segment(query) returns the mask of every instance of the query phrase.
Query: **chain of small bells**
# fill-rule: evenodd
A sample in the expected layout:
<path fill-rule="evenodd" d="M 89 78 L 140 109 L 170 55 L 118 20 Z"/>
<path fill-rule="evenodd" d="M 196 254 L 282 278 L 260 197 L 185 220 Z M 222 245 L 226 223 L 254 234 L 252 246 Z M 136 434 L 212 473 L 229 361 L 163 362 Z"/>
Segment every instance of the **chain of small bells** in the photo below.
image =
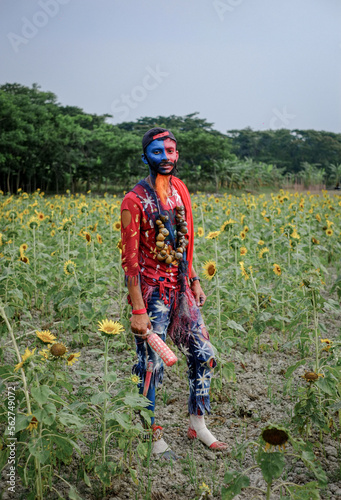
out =
<path fill-rule="evenodd" d="M 185 220 L 185 210 L 184 206 L 176 206 L 176 215 L 175 217 L 177 222 L 176 229 L 176 235 L 177 239 L 176 244 L 176 250 L 171 249 L 164 241 L 169 234 L 169 233 L 164 224 L 170 218 L 166 215 L 160 215 L 156 221 L 158 232 L 156 237 L 157 257 L 158 261 L 163 261 L 168 264 L 178 265 L 179 261 L 183 258 L 183 254 L 185 249 L 188 244 L 188 240 L 184 237 L 188 232 L 187 223 Z"/>

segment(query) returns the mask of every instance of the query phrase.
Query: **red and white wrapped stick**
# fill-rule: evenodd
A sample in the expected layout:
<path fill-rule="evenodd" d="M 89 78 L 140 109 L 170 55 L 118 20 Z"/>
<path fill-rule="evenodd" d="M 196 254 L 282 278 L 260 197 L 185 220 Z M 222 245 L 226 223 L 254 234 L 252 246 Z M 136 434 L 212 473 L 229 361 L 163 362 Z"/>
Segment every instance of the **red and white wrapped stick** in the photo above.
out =
<path fill-rule="evenodd" d="M 155 333 L 151 332 L 151 330 L 147 330 L 148 338 L 147 336 L 147 341 L 150 347 L 160 356 L 167 366 L 171 366 L 177 362 L 177 358 L 173 352 L 159 336 Z"/>

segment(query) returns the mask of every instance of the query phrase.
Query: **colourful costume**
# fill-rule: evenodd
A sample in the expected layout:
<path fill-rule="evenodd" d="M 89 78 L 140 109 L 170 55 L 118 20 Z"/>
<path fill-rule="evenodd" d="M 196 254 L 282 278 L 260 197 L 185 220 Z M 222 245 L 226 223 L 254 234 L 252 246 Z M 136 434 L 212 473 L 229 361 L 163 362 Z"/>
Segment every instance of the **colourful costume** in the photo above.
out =
<path fill-rule="evenodd" d="M 122 228 L 122 265 L 127 279 L 140 284 L 143 298 L 155 333 L 165 340 L 167 332 L 174 342 L 185 355 L 187 360 L 190 393 L 189 397 L 188 408 L 190 414 L 201 415 L 210 411 L 209 390 L 212 370 L 216 365 L 213 349 L 200 312 L 188 283 L 188 274 L 192 267 L 193 243 L 193 226 L 190 199 L 186 186 L 180 180 L 173 176 L 170 182 L 171 194 L 163 205 L 156 193 L 145 180 L 139 182 L 125 197 L 120 210 L 128 210 L 131 215 L 131 222 L 126 228 Z M 136 348 L 139 360 L 132 370 L 142 379 L 140 389 L 142 393 L 148 361 L 153 361 L 153 371 L 147 396 L 152 402 L 150 408 L 154 410 L 155 402 L 155 388 L 163 379 L 163 364 L 161 358 L 152 351 L 141 338 L 136 337 Z M 166 236 L 164 242 L 163 255 L 157 245 L 158 223 L 162 217 Z M 180 229 L 185 227 L 189 227 L 185 242 Z M 167 255 L 172 262 L 167 264 L 163 257 Z M 172 250 L 180 260 L 170 257 Z M 179 240 L 184 244 L 179 250 Z M 177 251 L 182 249 L 182 257 Z M 180 217 L 179 213 L 185 215 Z"/>

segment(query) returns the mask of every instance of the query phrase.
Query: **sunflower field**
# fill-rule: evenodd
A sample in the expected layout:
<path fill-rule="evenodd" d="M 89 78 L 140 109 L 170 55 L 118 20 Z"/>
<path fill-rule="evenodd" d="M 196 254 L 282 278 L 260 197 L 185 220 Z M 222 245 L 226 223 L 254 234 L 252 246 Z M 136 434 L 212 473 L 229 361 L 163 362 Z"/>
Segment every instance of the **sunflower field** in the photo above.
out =
<path fill-rule="evenodd" d="M 130 309 L 126 299 L 120 249 L 120 198 L 115 195 L 70 194 L 47 196 L 39 190 L 31 194 L 20 191 L 15 195 L 0 194 L 0 392 L 0 461 L 2 498 L 43 499 L 122 499 L 287 498 L 300 499 L 337 498 L 341 491 L 340 463 L 341 385 L 341 362 L 339 347 L 341 339 L 341 195 L 325 191 L 317 194 L 280 191 L 270 195 L 216 196 L 198 193 L 192 195 L 195 231 L 194 264 L 207 298 L 203 314 L 218 361 L 211 387 L 212 413 L 207 422 L 230 447 L 228 453 L 214 452 L 186 439 L 187 404 L 186 362 L 176 350 L 180 361 L 167 371 L 163 387 L 159 390 L 157 411 L 168 438 L 182 457 L 172 464 L 152 460 L 150 440 L 137 414 L 149 419 L 148 400 L 137 392 L 138 377 L 130 375 L 135 356 L 134 341 L 129 328 Z"/>

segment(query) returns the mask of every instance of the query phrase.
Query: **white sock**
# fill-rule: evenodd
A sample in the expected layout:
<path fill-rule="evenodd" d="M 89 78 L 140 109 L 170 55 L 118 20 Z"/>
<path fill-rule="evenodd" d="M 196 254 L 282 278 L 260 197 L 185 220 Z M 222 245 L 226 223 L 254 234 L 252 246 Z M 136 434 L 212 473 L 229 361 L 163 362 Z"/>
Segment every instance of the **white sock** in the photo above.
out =
<path fill-rule="evenodd" d="M 162 437 L 153 443 L 152 452 L 156 454 L 160 454 L 163 453 L 169 449 L 169 447 Z"/>
<path fill-rule="evenodd" d="M 198 416 L 200 415 L 195 415 L 191 414 L 190 417 L 190 428 L 191 428 L 196 431 L 198 439 L 203 442 L 203 443 L 209 447 L 210 446 L 217 440 L 207 428 L 205 422 L 204 415 Z"/>

